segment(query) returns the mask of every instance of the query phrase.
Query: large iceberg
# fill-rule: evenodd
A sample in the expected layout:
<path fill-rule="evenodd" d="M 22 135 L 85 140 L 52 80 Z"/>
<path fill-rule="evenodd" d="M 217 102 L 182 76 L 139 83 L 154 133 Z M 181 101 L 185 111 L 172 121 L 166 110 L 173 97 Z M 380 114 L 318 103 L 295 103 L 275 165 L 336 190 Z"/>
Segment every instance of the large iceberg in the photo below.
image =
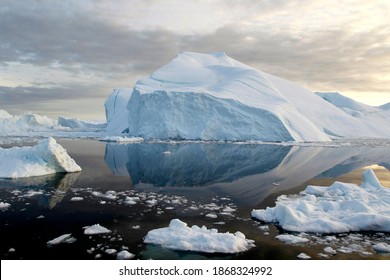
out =
<path fill-rule="evenodd" d="M 114 90 L 106 102 L 107 128 L 110 132 L 127 134 L 148 139 L 190 139 L 213 140 L 248 140 L 271 141 L 328 141 L 336 137 L 390 137 L 390 128 L 381 124 L 390 122 L 390 114 L 382 114 L 383 109 L 377 107 L 378 114 L 367 119 L 363 117 L 351 115 L 313 92 L 294 83 L 250 67 L 235 60 L 223 53 L 204 54 L 191 52 L 183 52 L 170 62 L 147 77 L 138 81 L 133 89 Z M 380 125 L 375 124 L 375 118 L 381 119 Z"/>
<path fill-rule="evenodd" d="M 81 171 L 80 166 L 69 156 L 64 148 L 56 142 L 54 138 L 50 137 L 49 138 L 39 141 L 37 145 L 32 147 L 16 147 L 5 149 L 0 148 L 0 178 L 22 178 L 27 177 L 40 176 L 54 173 L 73 172 Z"/>

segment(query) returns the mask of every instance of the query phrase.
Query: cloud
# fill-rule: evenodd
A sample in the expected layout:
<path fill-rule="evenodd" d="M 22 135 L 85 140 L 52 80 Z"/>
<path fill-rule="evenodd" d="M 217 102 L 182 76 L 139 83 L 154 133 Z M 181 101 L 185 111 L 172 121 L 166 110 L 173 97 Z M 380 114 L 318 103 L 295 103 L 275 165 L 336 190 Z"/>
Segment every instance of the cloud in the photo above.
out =
<path fill-rule="evenodd" d="M 192 17 L 183 23 L 183 16 L 167 17 L 158 13 L 161 1 L 122 1 L 120 5 L 115 5 L 110 1 L 60 1 L 53 2 L 29 1 L 29 6 L 21 1 L 3 1 L 0 7 L 0 71 L 7 72 L 7 78 L 12 81 L 12 65 L 25 65 L 25 73 L 22 66 L 15 73 L 15 81 L 24 80 L 23 86 L 0 86 L 0 104 L 10 106 L 33 105 L 41 103 L 69 102 L 89 98 L 103 102 L 112 87 L 131 87 L 138 78 L 149 74 L 168 62 L 181 51 L 193 51 L 204 52 L 223 51 L 233 58 L 264 71 L 296 82 L 313 90 L 327 90 L 373 92 L 390 92 L 390 34 L 388 19 L 384 17 L 385 8 L 376 3 L 371 4 L 371 11 L 362 0 L 357 5 L 338 3 L 338 1 L 230 1 L 202 1 L 191 6 L 194 12 L 180 2 L 170 1 L 171 5 L 166 7 L 167 14 L 184 12 L 185 16 Z M 34 67 L 43 73 L 46 68 L 48 77 L 37 81 L 37 75 L 29 73 Z M 51 77 L 52 73 L 56 73 L 56 77 Z M 55 83 L 49 83 L 50 77 Z M 199 22 L 199 27 L 193 22 Z"/>
<path fill-rule="evenodd" d="M 73 12 L 67 15 L 58 15 L 59 11 L 45 11 L 44 7 L 40 6 L 30 10 L 13 8 L 14 9 L 0 11 L 0 59 L 0 63 L 11 62 L 27 63 L 42 66 L 49 66 L 55 63 L 67 67 L 72 71 L 72 66 L 82 65 L 83 68 L 99 72 L 108 70 L 121 71 L 142 71 L 160 66 L 166 56 L 172 56 L 177 52 L 174 45 L 175 35 L 162 29 L 158 30 L 140 31 L 130 30 L 123 26 L 116 26 L 107 21 L 102 21 L 97 17 L 88 13 Z"/>

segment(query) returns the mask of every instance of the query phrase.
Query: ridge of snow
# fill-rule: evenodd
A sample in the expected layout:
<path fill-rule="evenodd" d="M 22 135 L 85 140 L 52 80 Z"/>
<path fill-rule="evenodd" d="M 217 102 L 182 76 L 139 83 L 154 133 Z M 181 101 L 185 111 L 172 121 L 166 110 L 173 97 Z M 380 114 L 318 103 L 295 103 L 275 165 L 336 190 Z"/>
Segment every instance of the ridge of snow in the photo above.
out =
<path fill-rule="evenodd" d="M 5 149 L 0 148 L 0 178 L 18 178 L 40 176 L 60 172 L 76 172 L 81 171 L 81 169 L 72 158 L 68 155 L 66 150 L 56 142 L 54 138 L 50 137 L 39 141 L 38 144 L 32 147 L 16 147 Z"/>
<path fill-rule="evenodd" d="M 357 231 L 377 231 L 390 232 L 390 189 L 382 186 L 371 169 L 367 169 L 363 174 L 363 182 L 360 187 L 354 184 L 335 182 L 330 187 L 313 186 L 309 186 L 297 196 L 287 196 L 283 195 L 277 198 L 276 206 L 252 211 L 252 217 L 267 222 L 276 223 L 286 230 L 292 231 L 303 232 L 335 233 Z"/>
<path fill-rule="evenodd" d="M 359 102 L 345 96 L 344 96 L 337 92 L 315 92 L 315 94 L 349 114 L 353 114 L 355 111 L 355 114 L 365 114 L 377 112 L 378 110 L 376 107 L 370 106 Z"/>

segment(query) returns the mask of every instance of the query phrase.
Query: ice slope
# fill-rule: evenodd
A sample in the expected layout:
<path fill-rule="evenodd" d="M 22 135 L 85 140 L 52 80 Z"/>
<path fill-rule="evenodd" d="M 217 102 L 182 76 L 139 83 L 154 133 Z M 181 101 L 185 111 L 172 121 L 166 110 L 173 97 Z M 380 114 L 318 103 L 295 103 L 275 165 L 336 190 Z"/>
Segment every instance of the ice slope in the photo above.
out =
<path fill-rule="evenodd" d="M 39 176 L 60 172 L 77 172 L 82 170 L 71 157 L 67 153 L 65 149 L 61 145 L 57 144 L 54 138 L 49 137 L 49 138 L 39 141 L 37 145 L 32 147 L 16 147 L 5 149 L 0 148 L 0 178 L 19 178 Z"/>
<path fill-rule="evenodd" d="M 318 95 L 294 83 L 258 70 L 241 63 L 222 53 L 204 54 L 184 51 L 171 61 L 147 77 L 138 81 L 130 94 L 130 89 L 115 90 L 106 101 L 108 131 L 117 133 L 128 132 L 132 136 L 142 137 L 146 139 L 190 139 L 213 140 L 249 140 L 272 141 L 328 141 L 332 138 L 347 137 L 386 138 L 390 137 L 390 129 L 387 124 L 390 120 L 390 115 L 375 107 L 365 106 L 365 111 L 374 113 L 368 118 L 358 116 L 347 110 L 357 112 L 353 106 L 342 109 Z M 127 101 L 127 108 L 123 107 Z"/>
<path fill-rule="evenodd" d="M 316 92 L 316 94 L 340 110 L 349 115 L 344 122 L 351 126 L 350 128 L 345 130 L 341 129 L 339 122 L 333 124 L 332 130 L 339 134 L 350 138 L 357 137 L 390 138 L 390 110 L 387 110 L 386 104 L 378 107 L 366 105 L 344 96 L 337 92 Z"/>

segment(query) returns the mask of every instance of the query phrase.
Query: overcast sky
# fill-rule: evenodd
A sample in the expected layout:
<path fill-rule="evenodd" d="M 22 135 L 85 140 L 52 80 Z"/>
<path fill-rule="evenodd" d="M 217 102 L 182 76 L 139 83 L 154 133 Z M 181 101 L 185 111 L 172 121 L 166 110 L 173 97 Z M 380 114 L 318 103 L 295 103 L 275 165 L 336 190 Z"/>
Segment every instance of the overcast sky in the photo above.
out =
<path fill-rule="evenodd" d="M 314 91 L 336 91 L 370 105 L 378 105 L 390 102 L 390 1 L 360 0 L 353 1 L 333 0 L 306 1 L 302 0 L 200 0 L 194 1 L 176 0 L 156 1 L 152 0 L 50 1 L 0 0 L 0 108 L 15 114 L 29 111 L 54 117 L 59 115 L 87 119 L 104 119 L 104 101 L 113 88 L 132 87 L 139 78 L 146 76 L 171 60 L 181 51 L 212 52 L 221 51 L 235 59 L 266 72 L 291 80 Z"/>

